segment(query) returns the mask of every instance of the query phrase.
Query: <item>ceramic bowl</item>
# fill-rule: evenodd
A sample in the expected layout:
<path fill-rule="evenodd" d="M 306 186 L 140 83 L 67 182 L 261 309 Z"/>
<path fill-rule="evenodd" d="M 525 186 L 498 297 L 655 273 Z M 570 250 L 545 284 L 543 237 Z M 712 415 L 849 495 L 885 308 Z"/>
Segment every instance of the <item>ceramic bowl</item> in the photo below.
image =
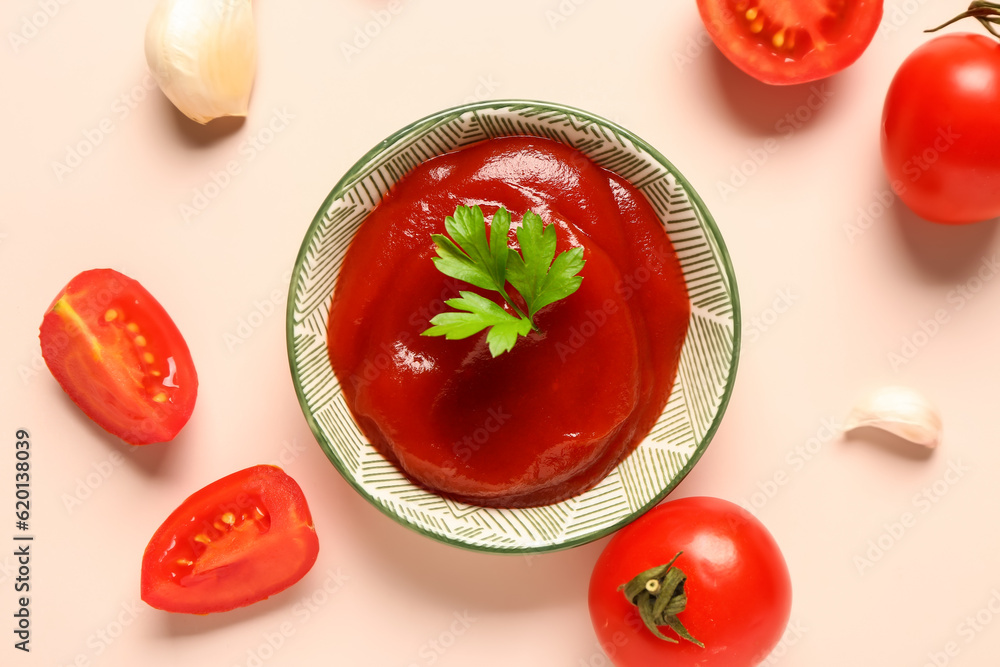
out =
<path fill-rule="evenodd" d="M 734 383 L 740 342 L 739 302 L 734 274 L 721 236 L 706 207 L 678 170 L 654 148 L 621 126 L 586 112 L 561 105 L 531 101 L 507 100 L 475 103 L 442 111 L 412 123 L 375 146 L 343 176 L 320 207 L 304 239 L 294 269 L 287 310 L 287 342 L 292 376 L 303 412 L 320 446 L 345 479 L 372 504 L 400 523 L 443 542 L 478 551 L 523 553 L 555 550 L 586 543 L 622 527 L 656 504 L 691 470 L 708 445 L 721 420 Z M 341 263 L 357 228 L 397 179 L 428 158 L 486 139 L 514 135 L 533 135 L 554 139 L 581 150 L 595 162 L 625 178 L 649 198 L 678 254 L 691 300 L 691 317 L 678 372 L 668 403 L 650 434 L 600 484 L 586 492 L 557 504 L 523 509 L 482 508 L 443 498 L 412 483 L 369 444 L 352 419 L 327 354 L 327 320 Z"/>

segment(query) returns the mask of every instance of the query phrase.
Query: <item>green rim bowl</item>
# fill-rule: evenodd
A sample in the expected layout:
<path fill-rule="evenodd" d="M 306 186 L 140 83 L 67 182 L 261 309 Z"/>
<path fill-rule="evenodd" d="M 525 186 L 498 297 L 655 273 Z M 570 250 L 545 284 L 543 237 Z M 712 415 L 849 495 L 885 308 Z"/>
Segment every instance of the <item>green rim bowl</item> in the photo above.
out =
<path fill-rule="evenodd" d="M 718 427 L 734 386 L 740 343 L 740 314 L 736 281 L 723 240 L 708 210 L 680 172 L 654 148 L 621 126 L 587 112 L 556 104 L 517 99 L 467 104 L 428 116 L 391 135 L 361 158 L 335 186 L 318 211 L 304 239 L 293 272 L 287 310 L 287 345 L 293 382 L 305 416 L 320 446 L 345 479 L 367 500 L 399 523 L 440 541 L 478 552 L 535 553 L 578 546 L 615 531 L 644 513 L 671 491 L 699 460 Z M 622 176 L 643 192 L 655 209 L 679 256 L 692 305 L 689 328 L 682 350 L 679 371 L 668 402 L 656 425 L 638 447 L 592 490 L 551 506 L 517 509 L 484 508 L 451 501 L 413 484 L 367 442 L 350 415 L 327 353 L 327 320 L 341 263 L 358 226 L 397 180 L 426 159 L 490 138 L 514 135 L 543 136 L 579 149 L 598 164 Z"/>

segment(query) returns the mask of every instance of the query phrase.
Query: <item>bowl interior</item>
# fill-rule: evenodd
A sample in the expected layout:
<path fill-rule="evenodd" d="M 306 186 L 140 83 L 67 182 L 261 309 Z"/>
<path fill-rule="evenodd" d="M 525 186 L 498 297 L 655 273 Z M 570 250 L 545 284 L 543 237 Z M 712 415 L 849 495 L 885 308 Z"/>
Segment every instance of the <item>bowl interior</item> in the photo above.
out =
<path fill-rule="evenodd" d="M 288 349 L 293 378 L 303 411 L 321 447 L 348 482 L 379 509 L 403 524 L 444 542 L 480 551 L 535 552 L 564 548 L 587 542 L 619 528 L 652 507 L 683 478 L 702 454 L 718 425 L 732 389 L 738 359 L 740 327 L 736 284 L 722 238 L 704 205 L 678 171 L 659 153 L 623 128 L 585 112 L 553 104 L 521 101 L 492 101 L 463 106 L 420 120 L 383 141 L 365 156 L 340 180 L 321 207 L 305 237 L 292 277 L 287 317 Z M 678 374 L 665 409 L 647 438 L 607 477 L 589 492 L 550 506 L 522 509 L 483 508 L 455 502 L 417 487 L 371 447 L 352 419 L 327 355 L 327 322 L 336 278 L 354 232 L 395 181 L 427 159 L 488 138 L 514 135 L 531 135 L 551 138 L 579 149 L 598 164 L 626 178 L 649 198 L 678 254 L 693 307 Z"/>

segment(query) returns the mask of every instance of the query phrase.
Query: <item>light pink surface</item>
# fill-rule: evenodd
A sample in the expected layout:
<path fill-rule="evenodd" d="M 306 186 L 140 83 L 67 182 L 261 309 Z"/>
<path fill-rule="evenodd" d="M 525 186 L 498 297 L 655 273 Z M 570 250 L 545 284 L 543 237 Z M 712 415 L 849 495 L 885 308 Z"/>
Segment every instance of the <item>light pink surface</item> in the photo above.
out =
<path fill-rule="evenodd" d="M 772 664 L 838 667 L 845 665 L 992 665 L 1000 651 L 1000 531 L 994 513 L 1000 502 L 997 397 L 1000 281 L 974 282 L 978 271 L 996 277 L 996 223 L 949 229 L 922 222 L 890 199 L 878 156 L 878 125 L 884 92 L 899 61 L 926 38 L 920 31 L 959 11 L 915 2 L 890 2 L 881 32 L 861 61 L 830 81 L 784 89 L 766 88 L 737 71 L 707 43 L 693 2 L 513 1 L 498 3 L 404 1 L 394 6 L 359 0 L 256 3 L 261 63 L 247 121 L 198 127 L 178 114 L 157 90 L 144 90 L 143 33 L 153 2 L 8 0 L 0 10 L 3 150 L 0 231 L 0 350 L 0 499 L 0 628 L 13 627 L 13 433 L 29 428 L 33 447 L 31 654 L 15 651 L 9 629 L 0 634 L 0 665 L 176 665 L 603 666 L 585 604 L 589 573 L 603 542 L 537 557 L 481 555 L 445 546 L 398 526 L 352 492 L 315 444 L 294 395 L 285 352 L 284 301 L 290 269 L 311 218 L 339 176 L 383 137 L 429 113 L 473 99 L 522 97 L 572 104 L 617 121 L 657 147 L 687 176 L 717 218 L 736 267 L 745 323 L 739 376 L 728 414 L 706 455 L 673 496 L 708 494 L 751 504 L 782 546 L 792 573 L 795 598 L 789 640 Z M 174 443 L 132 450 L 98 429 L 72 405 L 41 363 L 36 333 L 45 307 L 72 275 L 94 267 L 115 267 L 142 282 L 166 306 L 186 336 L 198 368 L 202 387 L 193 419 Z M 312 508 L 322 548 L 315 569 L 293 589 L 248 609 L 207 617 L 169 616 L 138 600 L 139 563 L 145 544 L 164 517 L 189 493 L 229 472 L 262 462 L 279 462 L 302 485 Z M 942 410 L 946 432 L 941 448 L 926 458 L 872 436 L 844 440 L 835 431 L 856 397 L 889 382 L 923 390 Z M 55 174 L 72 146 L 98 144 L 70 173 Z M 914 336 L 923 346 L 904 364 L 890 361 Z M 222 189 L 210 186 L 231 160 L 240 170 Z M 917 333 L 941 309 L 947 317 L 931 337 Z M 719 188 L 741 170 L 753 173 L 731 193 Z M 966 284 L 980 289 L 959 303 L 953 291 Z M 206 208 L 185 220 L 182 205 Z"/>

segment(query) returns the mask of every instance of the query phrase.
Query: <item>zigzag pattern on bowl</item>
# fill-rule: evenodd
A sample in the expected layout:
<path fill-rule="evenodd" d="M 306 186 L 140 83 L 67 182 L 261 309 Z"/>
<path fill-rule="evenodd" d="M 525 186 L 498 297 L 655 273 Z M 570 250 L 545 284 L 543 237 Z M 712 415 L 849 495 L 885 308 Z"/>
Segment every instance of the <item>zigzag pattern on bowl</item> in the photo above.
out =
<path fill-rule="evenodd" d="M 314 417 L 318 440 L 345 477 L 375 504 L 420 531 L 447 542 L 481 550 L 506 551 L 541 551 L 587 542 L 619 526 L 661 498 L 676 483 L 701 448 L 719 412 L 735 360 L 734 286 L 718 260 L 721 248 L 679 178 L 617 128 L 567 110 L 555 111 L 523 103 L 490 106 L 484 105 L 460 115 L 439 116 L 395 138 L 398 150 L 351 173 L 336 188 L 306 248 L 294 292 L 291 350 L 293 367 L 300 379 L 302 394 Z M 328 362 L 325 334 L 334 285 L 347 248 L 356 229 L 396 179 L 429 158 L 484 139 L 514 134 L 548 137 L 576 147 L 597 163 L 627 178 L 644 193 L 657 211 L 679 255 L 692 303 L 692 315 L 677 377 L 666 409 L 644 442 L 597 487 L 575 498 L 547 507 L 512 510 L 482 508 L 456 503 L 415 487 L 368 444 L 354 423 Z"/>

